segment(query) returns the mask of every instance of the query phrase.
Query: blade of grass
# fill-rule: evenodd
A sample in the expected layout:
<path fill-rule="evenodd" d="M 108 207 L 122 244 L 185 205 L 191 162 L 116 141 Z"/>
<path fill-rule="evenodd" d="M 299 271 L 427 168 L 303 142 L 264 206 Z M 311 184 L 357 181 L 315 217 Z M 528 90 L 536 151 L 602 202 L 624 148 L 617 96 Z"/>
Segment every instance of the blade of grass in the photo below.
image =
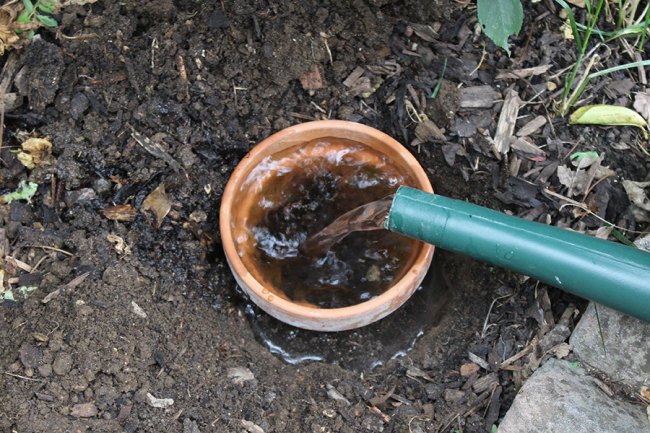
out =
<path fill-rule="evenodd" d="M 633 62 L 623 65 L 621 65 L 609 68 L 590 74 L 589 77 L 590 79 L 609 74 L 615 72 L 628 69 L 636 68 L 640 66 L 644 67 L 645 66 L 650 66 L 650 60 L 644 60 L 642 61 Z"/>
<path fill-rule="evenodd" d="M 650 5 L 647 5 L 646 8 L 645 20 L 643 25 L 644 27 L 641 38 L 639 46 L 639 51 L 643 53 L 643 47 L 650 25 Z"/>
<path fill-rule="evenodd" d="M 437 96 L 440 90 L 446 70 L 447 66 L 447 61 L 448 61 L 447 57 L 445 57 L 443 65 L 441 71 L 440 77 L 430 97 L 431 99 L 435 99 Z"/>

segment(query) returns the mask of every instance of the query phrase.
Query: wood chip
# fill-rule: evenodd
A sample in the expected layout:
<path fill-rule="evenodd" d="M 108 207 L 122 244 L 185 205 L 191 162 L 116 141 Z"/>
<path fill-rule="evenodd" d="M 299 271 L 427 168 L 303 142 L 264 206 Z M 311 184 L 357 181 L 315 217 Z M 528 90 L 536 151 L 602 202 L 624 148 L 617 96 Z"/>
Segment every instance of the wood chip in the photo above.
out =
<path fill-rule="evenodd" d="M 478 364 L 474 363 L 465 363 L 467 364 L 463 364 L 460 368 L 460 375 L 464 377 L 470 376 L 480 370 L 480 366 Z"/>
<path fill-rule="evenodd" d="M 299 79 L 302 86 L 304 90 L 315 90 L 323 88 L 323 82 L 318 65 L 314 64 L 310 70 L 302 74 Z"/>
<path fill-rule="evenodd" d="M 153 141 L 147 137 L 139 133 L 131 126 L 127 125 L 132 131 L 131 137 L 144 149 L 153 156 L 163 160 L 175 171 L 177 172 L 181 169 L 181 164 L 172 157 L 157 143 Z"/>
<path fill-rule="evenodd" d="M 444 398 L 446 402 L 451 403 L 455 403 L 459 401 L 464 397 L 465 393 L 464 391 L 456 389 L 445 389 L 444 394 Z"/>
<path fill-rule="evenodd" d="M 550 63 L 549 65 L 542 65 L 534 67 L 521 69 L 517 69 L 509 71 L 501 71 L 497 74 L 496 78 L 497 80 L 510 79 L 514 79 L 527 78 L 533 76 L 542 74 L 548 71 L 551 67 Z"/>
<path fill-rule="evenodd" d="M 122 204 L 103 209 L 102 212 L 106 218 L 116 221 L 120 221 L 129 222 L 134 220 L 136 216 L 137 212 L 133 206 L 129 204 Z"/>
<path fill-rule="evenodd" d="M 499 119 L 496 132 L 493 141 L 494 149 L 497 155 L 503 155 L 507 153 L 510 147 L 510 142 L 513 135 L 519 110 L 521 103 L 521 101 L 517 93 L 514 89 L 509 89 L 506 94 L 506 96 Z"/>
<path fill-rule="evenodd" d="M 330 384 L 327 384 L 327 389 L 328 389 L 327 393 L 328 397 L 336 401 L 338 401 L 342 403 L 346 406 L 350 406 L 351 405 L 350 401 L 341 394 L 335 387 Z"/>
<path fill-rule="evenodd" d="M 515 134 L 519 137 L 525 137 L 531 135 L 537 131 L 547 123 L 546 117 L 540 115 L 536 117 L 527 123 Z"/>
<path fill-rule="evenodd" d="M 478 86 L 461 88 L 459 91 L 460 97 L 460 108 L 491 108 L 497 100 L 501 99 L 501 94 L 488 85 L 484 86 Z"/>
<path fill-rule="evenodd" d="M 498 377 L 496 373 L 492 373 L 480 378 L 475 382 L 473 386 L 473 390 L 477 393 L 481 393 L 491 388 L 499 385 Z"/>
<path fill-rule="evenodd" d="M 438 36 L 437 32 L 430 25 L 411 23 L 410 25 L 416 35 L 420 38 L 428 42 L 434 42 L 437 40 Z"/>
<path fill-rule="evenodd" d="M 76 277 L 68 283 L 64 285 L 60 286 L 54 291 L 48 294 L 42 301 L 43 304 L 46 304 L 58 296 L 63 292 L 69 291 L 73 289 L 82 283 L 90 274 L 90 272 L 86 272 Z"/>
<path fill-rule="evenodd" d="M 490 369 L 489 364 L 482 358 L 475 354 L 471 352 L 468 352 L 468 356 L 471 361 L 477 364 L 482 368 L 489 371 Z"/>
<path fill-rule="evenodd" d="M 412 366 L 409 366 L 406 373 L 407 377 L 414 379 L 421 378 L 427 381 L 432 382 L 433 382 L 433 379 L 426 373 L 420 369 L 416 367 Z"/>
<path fill-rule="evenodd" d="M 343 85 L 349 88 L 353 87 L 365 72 L 365 69 L 362 67 L 356 67 L 343 82 Z"/>
<path fill-rule="evenodd" d="M 510 147 L 515 150 L 519 151 L 527 155 L 531 155 L 536 156 L 545 155 L 545 152 L 540 148 L 534 144 L 529 140 L 525 138 L 516 138 L 516 137 L 510 140 Z"/>

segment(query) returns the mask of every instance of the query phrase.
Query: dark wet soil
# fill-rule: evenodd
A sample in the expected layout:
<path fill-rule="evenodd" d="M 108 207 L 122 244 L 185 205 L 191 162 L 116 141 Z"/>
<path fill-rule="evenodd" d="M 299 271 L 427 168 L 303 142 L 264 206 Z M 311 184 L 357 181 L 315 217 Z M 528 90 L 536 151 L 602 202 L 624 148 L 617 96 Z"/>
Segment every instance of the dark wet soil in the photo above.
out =
<path fill-rule="evenodd" d="M 361 337 L 307 335 L 308 344 L 344 344 L 346 354 L 304 364 L 288 365 L 269 351 L 254 326 L 277 326 L 248 303 L 231 276 L 221 248 L 218 227 L 220 197 L 232 170 L 249 149 L 271 133 L 308 119 L 337 118 L 369 124 L 409 144 L 417 137 L 403 98 L 414 91 L 423 95 L 435 87 L 445 56 L 449 61 L 440 96 L 425 110 L 447 136 L 447 141 L 426 141 L 410 148 L 427 171 L 438 193 L 539 220 L 565 221 L 569 213 L 541 190 L 553 185 L 549 175 L 533 184 L 521 182 L 506 159 L 496 160 L 482 131 L 493 133 L 499 107 L 460 111 L 458 84 L 489 85 L 500 92 L 512 84 L 528 99 L 547 86 L 540 77 L 508 82 L 494 81 L 498 70 L 535 66 L 544 60 L 563 68 L 572 61 L 571 47 L 534 18 L 547 11 L 542 2 L 531 8 L 511 60 L 474 33 L 474 12 L 451 1 L 360 1 L 230 2 L 173 0 L 103 2 L 66 8 L 58 36 L 48 31 L 15 56 L 17 67 L 10 88 L 24 103 L 5 115 L 4 143 L 0 151 L 0 193 L 12 192 L 23 179 L 40 185 L 32 204 L 18 201 L 0 205 L 0 223 L 7 241 L 5 256 L 5 288 L 38 287 L 27 296 L 0 303 L 0 432 L 359 432 L 486 432 L 505 413 L 526 374 L 526 367 L 502 369 L 498 366 L 526 346 L 535 334 L 549 327 L 575 299 L 467 258 L 442 252 L 435 257 L 448 288 L 434 306 L 430 322 L 410 352 L 391 360 L 384 359 L 386 342 L 380 337 L 391 334 L 379 324 Z M 567 155 L 574 144 L 607 152 L 609 166 L 621 176 L 642 181 L 648 174 L 648 160 L 637 149 L 615 152 L 607 143 L 638 139 L 635 131 L 613 132 L 596 128 L 574 128 L 557 119 L 538 133 L 548 138 L 549 163 Z M 600 183 L 601 215 L 619 224 L 632 221 L 626 196 L 614 177 Z M 28 170 L 17 160 L 15 150 L 27 133 L 52 139 L 52 163 Z M 146 197 L 162 183 L 172 208 L 158 227 L 152 215 L 140 211 Z M 364 96 L 343 83 L 356 67 L 373 67 L 371 94 Z M 103 210 L 118 205 L 130 206 L 137 211 L 132 221 L 109 220 Z M 441 24 L 435 42 L 415 35 L 406 24 Z M 305 91 L 299 78 L 316 66 L 324 87 Z M 458 369 L 470 362 L 469 351 L 485 363 L 478 371 Z M 167 408 L 153 407 L 150 396 L 174 401 Z M 542 163 L 525 159 L 519 175 Z M 582 228 L 595 229 L 599 221 L 586 217 Z M 395 334 L 409 346 L 414 338 Z M 258 316 L 252 326 L 246 313 Z M 561 21 L 547 17 L 556 29 Z"/>

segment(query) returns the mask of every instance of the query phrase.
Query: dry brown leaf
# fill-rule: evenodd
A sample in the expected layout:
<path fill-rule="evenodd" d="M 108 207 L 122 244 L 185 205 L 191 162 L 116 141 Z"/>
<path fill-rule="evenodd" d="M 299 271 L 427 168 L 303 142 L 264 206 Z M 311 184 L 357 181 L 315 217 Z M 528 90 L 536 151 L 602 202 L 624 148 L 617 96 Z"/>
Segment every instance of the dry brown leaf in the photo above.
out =
<path fill-rule="evenodd" d="M 23 8 L 21 3 L 16 2 L 12 4 L 0 6 L 0 57 L 8 50 L 15 47 L 20 38 L 16 33 L 16 18 L 18 14 Z"/>
<path fill-rule="evenodd" d="M 110 242 L 112 243 L 115 249 L 118 254 L 131 255 L 131 250 L 130 246 L 126 243 L 122 237 L 112 234 L 108 234 L 106 238 Z"/>
<path fill-rule="evenodd" d="M 647 386 L 642 386 L 640 389 L 640 393 L 642 397 L 646 400 L 650 401 L 650 388 Z"/>
<path fill-rule="evenodd" d="M 158 229 L 161 226 L 162 222 L 171 209 L 171 203 L 166 194 L 164 184 L 160 184 L 157 188 L 148 195 L 143 202 L 140 210 L 145 213 L 150 212 L 155 216 L 154 226 Z"/>
<path fill-rule="evenodd" d="M 125 221 L 129 222 L 134 220 L 136 215 L 136 209 L 132 205 L 128 204 L 122 204 L 103 209 L 102 212 L 107 219 L 118 221 Z"/>
<path fill-rule="evenodd" d="M 318 65 L 314 64 L 310 70 L 302 74 L 299 79 L 302 86 L 304 90 L 315 90 L 323 88 L 323 83 Z"/>
<path fill-rule="evenodd" d="M 623 180 L 623 186 L 631 202 L 638 207 L 647 211 L 650 211 L 650 200 L 644 190 L 650 186 L 650 182 L 636 182 L 628 180 Z"/>
<path fill-rule="evenodd" d="M 26 168 L 31 169 L 43 165 L 47 165 L 51 163 L 52 145 L 49 139 L 45 138 L 30 138 L 21 144 L 22 150 L 17 154 L 17 158 Z"/>
<path fill-rule="evenodd" d="M 641 92 L 636 94 L 634 103 L 632 107 L 648 121 L 650 121 L 650 94 L 645 92 Z"/>

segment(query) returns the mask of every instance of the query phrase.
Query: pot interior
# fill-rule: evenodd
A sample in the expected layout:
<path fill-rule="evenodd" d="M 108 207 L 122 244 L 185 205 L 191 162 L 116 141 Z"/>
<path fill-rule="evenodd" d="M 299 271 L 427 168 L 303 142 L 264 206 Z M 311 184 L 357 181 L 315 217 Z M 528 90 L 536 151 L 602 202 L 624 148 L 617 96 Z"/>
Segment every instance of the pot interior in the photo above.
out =
<path fill-rule="evenodd" d="M 313 274 L 321 268 L 292 256 L 297 250 L 301 239 L 324 227 L 343 213 L 365 203 L 380 199 L 392 193 L 401 185 L 420 187 L 412 170 L 397 150 L 371 139 L 361 142 L 344 137 L 329 135 L 299 142 L 293 137 L 283 145 L 273 144 L 271 152 L 254 154 L 246 163 L 246 173 L 240 176 L 232 209 L 231 228 L 237 254 L 254 279 L 264 287 L 264 292 L 301 305 L 318 308 L 336 308 L 357 304 L 386 291 L 406 274 L 422 250 L 423 244 L 384 230 L 360 234 L 358 241 L 350 237 L 351 249 L 358 248 L 350 261 L 357 263 L 356 267 L 344 270 L 341 275 L 356 274 L 358 282 L 340 286 L 329 283 L 340 277 L 336 261 L 318 278 Z M 362 245 L 370 245 L 374 248 L 367 259 L 359 256 L 372 250 L 364 250 Z M 378 251 L 391 257 L 374 259 Z M 285 232 L 269 234 L 275 228 Z M 348 291 L 339 293 L 341 287 Z"/>

